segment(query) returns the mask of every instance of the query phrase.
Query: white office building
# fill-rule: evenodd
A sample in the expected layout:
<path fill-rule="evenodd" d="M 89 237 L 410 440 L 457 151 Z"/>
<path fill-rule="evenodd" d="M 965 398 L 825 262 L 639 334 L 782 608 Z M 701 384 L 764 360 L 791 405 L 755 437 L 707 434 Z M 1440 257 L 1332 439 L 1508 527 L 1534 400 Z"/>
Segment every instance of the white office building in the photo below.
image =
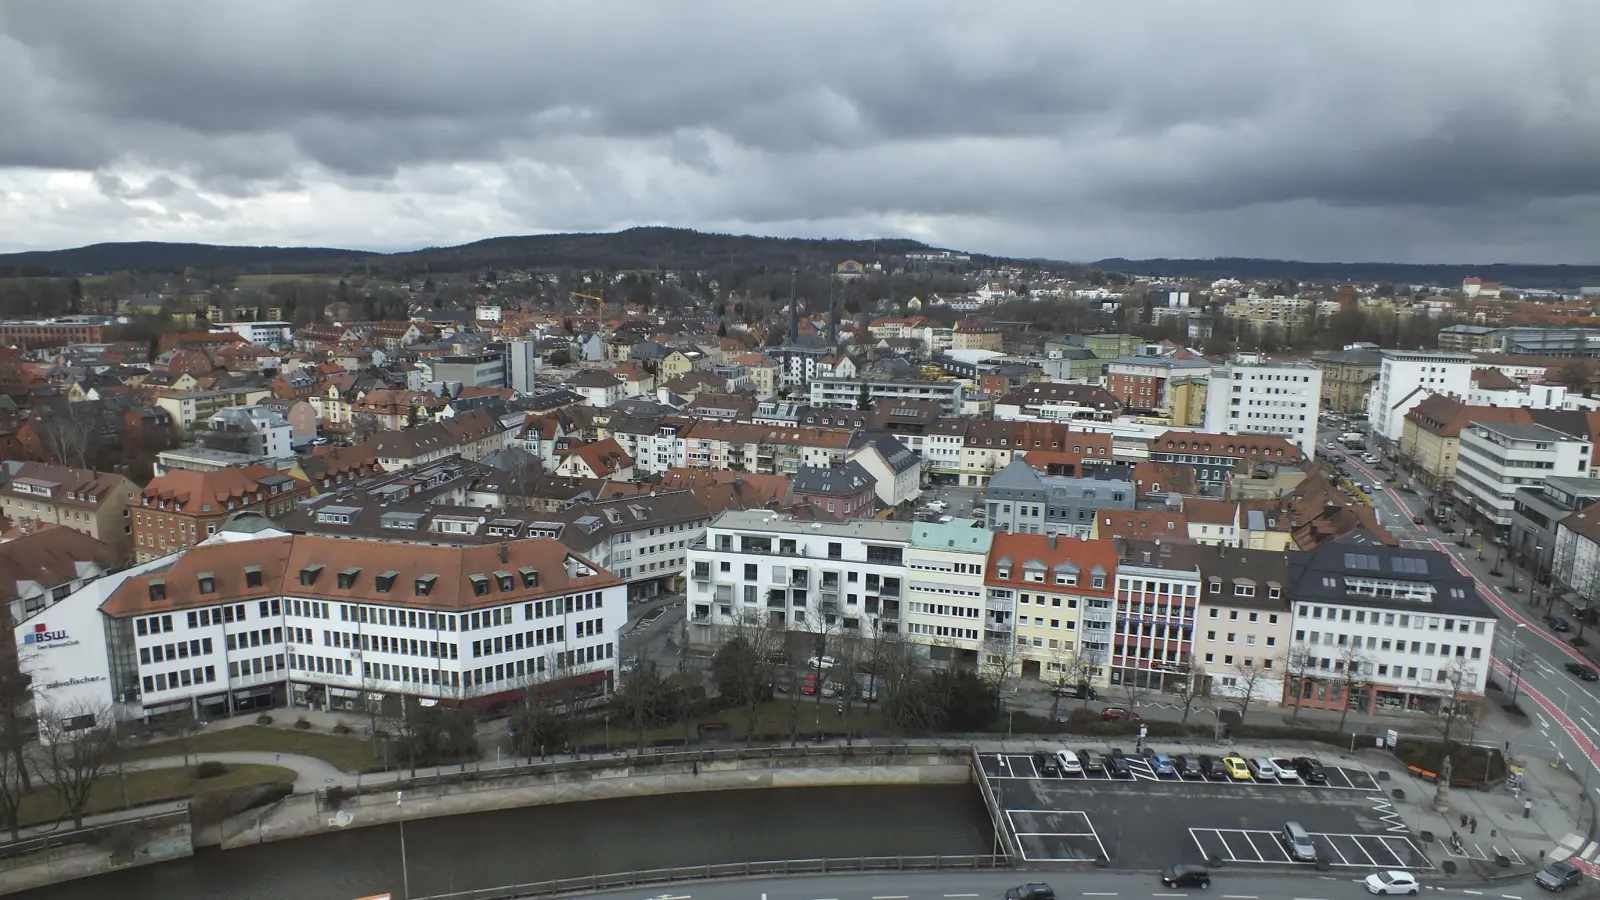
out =
<path fill-rule="evenodd" d="M 537 342 L 532 340 L 514 340 L 506 344 L 506 367 L 510 380 L 510 387 L 520 395 L 533 394 L 538 386 L 537 376 L 543 368 L 543 361 L 537 354 Z"/>
<path fill-rule="evenodd" d="M 1314 366 L 1298 363 L 1273 363 L 1257 355 L 1240 355 L 1228 365 L 1212 369 L 1206 397 L 1205 431 L 1218 434 L 1263 434 L 1276 435 L 1297 446 L 1310 458 L 1314 457 L 1321 395 L 1322 371 Z"/>
<path fill-rule="evenodd" d="M 1552 476 L 1589 478 L 1592 443 L 1560 431 L 1538 424 L 1475 422 L 1460 433 L 1454 497 L 1474 518 L 1503 532 L 1511 526 L 1516 494 L 1520 487 L 1541 485 Z"/>
<path fill-rule="evenodd" d="M 699 645 L 716 645 L 739 627 L 760 627 L 784 634 L 796 654 L 826 653 L 850 640 L 900 633 L 906 571 L 905 557 L 911 541 L 911 522 L 865 520 L 836 523 L 808 522 L 768 510 L 724 511 L 707 526 L 704 537 L 689 547 L 688 640 Z"/>
<path fill-rule="evenodd" d="M 1471 374 L 1475 358 L 1471 354 L 1427 351 L 1382 350 L 1379 376 L 1373 383 L 1367 406 L 1372 435 L 1384 443 L 1397 444 L 1402 434 L 1406 414 L 1431 392 L 1465 399 L 1472 390 Z"/>
<path fill-rule="evenodd" d="M 220 331 L 232 331 L 252 344 L 280 350 L 291 345 L 293 326 L 287 322 L 261 322 L 239 322 L 218 326 L 213 330 Z"/>
<path fill-rule="evenodd" d="M 903 640 L 921 648 L 935 664 L 958 664 L 977 667 L 985 640 L 985 571 L 993 535 L 988 529 L 972 527 L 972 520 L 958 519 L 950 523 L 912 523 L 911 542 L 907 552 L 907 600 L 903 615 Z M 1015 598 L 1002 601 L 1008 622 L 1014 617 Z"/>

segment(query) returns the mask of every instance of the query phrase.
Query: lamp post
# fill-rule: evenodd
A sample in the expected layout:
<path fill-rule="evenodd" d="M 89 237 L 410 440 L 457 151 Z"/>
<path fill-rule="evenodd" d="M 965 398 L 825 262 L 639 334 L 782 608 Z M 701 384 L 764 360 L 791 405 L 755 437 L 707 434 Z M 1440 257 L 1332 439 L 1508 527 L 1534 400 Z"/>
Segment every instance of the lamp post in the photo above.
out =
<path fill-rule="evenodd" d="M 403 817 L 403 812 L 399 820 L 400 849 L 402 858 L 403 900 L 409 900 L 409 880 Z M 403 791 L 396 791 L 396 803 L 397 807 L 403 806 Z"/>
<path fill-rule="evenodd" d="M 1513 644 L 1514 648 L 1511 658 L 1511 664 L 1508 668 L 1511 682 L 1511 688 L 1510 705 L 1515 706 L 1520 684 L 1521 668 L 1524 663 L 1522 656 L 1523 650 L 1521 639 L 1522 630 L 1526 628 L 1526 623 L 1518 623 L 1512 633 Z"/>

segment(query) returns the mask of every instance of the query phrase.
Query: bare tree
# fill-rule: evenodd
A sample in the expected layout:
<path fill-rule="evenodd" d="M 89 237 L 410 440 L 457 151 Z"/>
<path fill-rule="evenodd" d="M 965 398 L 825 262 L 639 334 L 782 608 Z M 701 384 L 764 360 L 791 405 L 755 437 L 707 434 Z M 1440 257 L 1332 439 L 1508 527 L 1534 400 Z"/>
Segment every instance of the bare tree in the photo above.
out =
<path fill-rule="evenodd" d="M 94 788 L 112 763 L 117 746 L 115 723 L 110 706 L 79 702 L 42 710 L 39 715 L 40 744 L 34 756 L 35 774 L 60 798 L 66 814 L 72 818 L 76 828 L 81 828 Z"/>
<path fill-rule="evenodd" d="M 193 749 L 194 739 L 201 729 L 202 724 L 196 715 L 194 709 L 191 705 L 185 707 L 167 723 L 173 727 L 176 741 L 184 760 L 184 767 L 189 769 L 191 757 L 195 755 Z"/>
<path fill-rule="evenodd" d="M 1475 683 L 1475 676 L 1469 661 L 1461 657 L 1456 657 L 1446 666 L 1438 671 L 1443 680 L 1438 700 L 1438 707 L 1434 714 L 1434 720 L 1441 733 L 1443 744 L 1448 748 L 1455 725 L 1463 717 L 1471 717 L 1473 713 L 1473 704 L 1463 698 L 1470 695 Z"/>
<path fill-rule="evenodd" d="M 1317 667 L 1317 657 L 1309 644 L 1297 643 L 1291 647 L 1286 655 L 1287 693 L 1293 697 L 1294 709 L 1291 718 L 1291 724 L 1297 722 L 1305 692 L 1305 686 Z"/>
<path fill-rule="evenodd" d="M 8 747 L 0 753 L 0 825 L 9 830 L 13 840 L 18 839 L 20 826 L 20 807 L 23 799 L 29 792 L 30 788 L 27 767 L 21 754 L 10 752 L 9 745 L 21 745 L 26 743 L 26 738 L 9 732 L 10 722 L 0 718 L 0 738 Z"/>
<path fill-rule="evenodd" d="M 1205 683 L 1206 677 L 1204 670 L 1194 664 L 1192 660 L 1185 660 L 1166 673 L 1174 677 L 1171 683 L 1177 685 L 1171 692 L 1181 704 L 1182 715 L 1179 722 L 1185 725 L 1198 699 L 1205 695 L 1206 687 Z"/>
<path fill-rule="evenodd" d="M 1257 691 L 1262 682 L 1272 677 L 1274 660 L 1240 657 L 1234 666 L 1235 680 L 1230 698 L 1239 709 L 1240 721 L 1244 720 Z"/>
<path fill-rule="evenodd" d="M 746 721 L 745 736 L 747 742 L 755 742 L 760 704 L 769 697 L 777 668 L 776 660 L 783 643 L 782 633 L 774 630 L 758 615 L 753 619 L 743 618 L 724 631 L 725 640 L 715 653 L 711 663 L 711 674 L 723 699 L 739 706 L 744 712 Z M 790 685 L 791 691 L 797 691 L 798 685 Z"/>
<path fill-rule="evenodd" d="M 46 416 L 36 418 L 34 430 L 40 441 L 45 454 L 50 461 L 68 467 L 87 468 L 91 446 L 95 441 L 94 429 L 83 415 L 70 404 L 64 404 L 59 407 L 53 407 Z"/>
<path fill-rule="evenodd" d="M 1373 664 L 1370 656 L 1359 648 L 1360 638 L 1352 637 L 1341 646 L 1334 662 L 1335 682 L 1341 686 L 1343 698 L 1339 728 L 1342 733 L 1345 726 L 1355 690 L 1366 683 L 1366 676 L 1370 674 Z"/>

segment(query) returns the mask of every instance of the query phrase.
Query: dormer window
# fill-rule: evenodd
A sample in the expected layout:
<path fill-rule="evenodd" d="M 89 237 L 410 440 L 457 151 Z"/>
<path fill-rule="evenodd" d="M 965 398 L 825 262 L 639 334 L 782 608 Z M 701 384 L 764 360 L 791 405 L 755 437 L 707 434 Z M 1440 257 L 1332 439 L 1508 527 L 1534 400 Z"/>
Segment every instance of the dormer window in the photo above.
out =
<path fill-rule="evenodd" d="M 399 574 L 397 570 L 388 570 L 376 576 L 375 583 L 376 589 L 380 592 L 387 593 L 391 592 L 393 586 Z"/>
<path fill-rule="evenodd" d="M 523 587 L 532 588 L 538 587 L 539 583 L 539 576 L 537 570 L 532 567 L 523 567 L 518 570 L 523 582 Z"/>
<path fill-rule="evenodd" d="M 473 574 L 469 578 L 473 588 L 474 595 L 479 596 L 487 595 L 489 591 L 489 585 L 488 578 L 481 574 Z"/>
<path fill-rule="evenodd" d="M 497 570 L 494 574 L 498 587 L 501 592 L 512 592 L 515 588 L 515 580 L 511 573 L 501 570 Z"/>
<path fill-rule="evenodd" d="M 416 595 L 424 597 L 429 595 L 438 577 L 432 574 L 427 574 L 416 579 L 414 587 Z"/>
<path fill-rule="evenodd" d="M 245 584 L 247 588 L 261 588 L 263 583 L 261 567 L 257 565 L 251 565 L 244 567 Z"/>
<path fill-rule="evenodd" d="M 213 572 L 201 572 L 198 576 L 198 589 L 201 594 L 211 594 L 215 593 L 215 577 Z"/>
<path fill-rule="evenodd" d="M 1221 592 L 1222 585 L 1220 580 L 1215 580 L 1210 582 L 1209 587 L 1209 593 L 1214 594 L 1220 594 Z"/>
<path fill-rule="evenodd" d="M 310 586 L 314 584 L 323 568 L 321 564 L 312 564 L 301 569 L 300 574 L 300 584 L 304 586 Z"/>
<path fill-rule="evenodd" d="M 149 596 L 151 601 L 159 602 L 167 600 L 166 590 L 164 579 L 160 578 L 152 578 L 149 583 Z"/>
<path fill-rule="evenodd" d="M 337 582 L 339 588 L 347 590 L 353 588 L 360 571 L 360 567 L 351 567 L 339 572 Z"/>

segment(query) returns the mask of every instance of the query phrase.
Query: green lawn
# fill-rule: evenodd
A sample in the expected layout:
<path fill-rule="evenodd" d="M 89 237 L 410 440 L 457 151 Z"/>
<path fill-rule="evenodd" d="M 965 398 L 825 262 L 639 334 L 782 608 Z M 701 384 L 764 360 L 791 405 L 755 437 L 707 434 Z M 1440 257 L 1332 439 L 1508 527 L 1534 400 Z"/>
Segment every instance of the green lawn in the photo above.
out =
<path fill-rule="evenodd" d="M 86 815 L 185 798 L 210 791 L 277 782 L 293 783 L 296 774 L 291 770 L 271 765 L 229 765 L 226 774 L 206 779 L 194 779 L 192 769 L 170 768 L 127 772 L 123 777 L 109 770 L 93 787 Z M 23 799 L 19 812 L 20 824 L 24 826 L 55 821 L 64 817 L 64 808 L 59 797 L 47 787 L 36 783 L 35 789 Z"/>
<path fill-rule="evenodd" d="M 375 757 L 373 744 L 369 741 L 323 733 L 257 725 L 248 725 L 197 734 L 188 741 L 189 752 L 218 752 L 251 751 L 293 754 L 319 758 L 344 771 L 353 773 L 365 770 L 382 761 L 381 747 Z M 130 757 L 138 759 L 184 755 L 184 745 L 174 739 L 135 747 L 130 750 Z"/>
<path fill-rule="evenodd" d="M 755 736 L 765 740 L 788 740 L 792 700 L 787 696 L 781 695 L 775 699 L 757 706 Z M 687 729 L 690 741 L 698 741 L 698 725 L 726 725 L 729 740 L 747 740 L 747 709 L 737 707 L 695 717 Z M 877 703 L 868 710 L 858 703 L 850 714 L 849 722 L 852 733 L 858 737 L 882 736 L 886 733 Z M 798 734 L 802 740 L 816 733 L 819 713 L 815 695 L 801 695 L 798 710 Z M 836 699 L 823 699 L 820 710 L 820 726 L 828 734 L 842 734 L 846 728 L 845 717 L 839 714 Z M 637 745 L 638 733 L 632 725 L 613 717 L 608 730 L 611 748 L 629 748 Z M 646 743 L 658 740 L 682 740 L 687 731 L 684 723 L 676 722 L 645 730 Z M 589 732 L 581 739 L 590 746 L 604 746 L 608 732 L 603 727 Z"/>

